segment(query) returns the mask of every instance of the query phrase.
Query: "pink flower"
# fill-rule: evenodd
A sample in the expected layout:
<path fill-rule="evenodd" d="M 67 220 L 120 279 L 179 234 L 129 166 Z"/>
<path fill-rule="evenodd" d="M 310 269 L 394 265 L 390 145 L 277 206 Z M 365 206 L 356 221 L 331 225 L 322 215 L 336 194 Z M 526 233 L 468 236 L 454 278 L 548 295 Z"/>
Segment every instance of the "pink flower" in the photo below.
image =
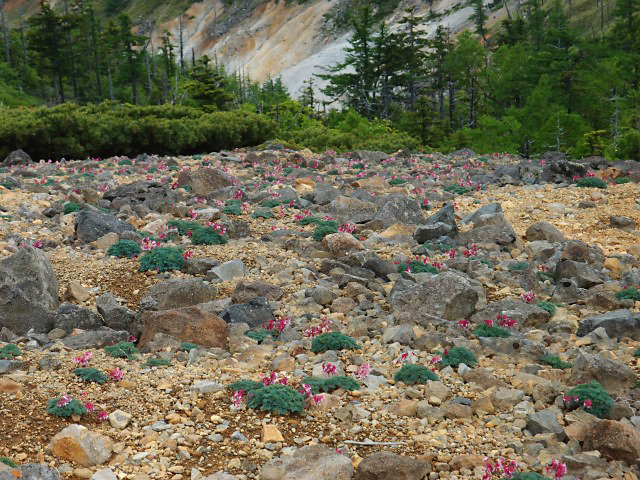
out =
<path fill-rule="evenodd" d="M 319 405 L 324 399 L 323 395 L 314 395 L 313 394 L 312 399 L 316 405 Z"/>
<path fill-rule="evenodd" d="M 567 473 L 567 468 L 565 464 L 560 462 L 556 460 L 553 460 L 551 464 L 545 467 L 547 472 L 553 471 L 554 473 L 554 477 L 555 479 L 559 479 Z"/>
<path fill-rule="evenodd" d="M 466 319 L 462 319 L 458 321 L 458 326 L 465 329 L 469 327 L 470 323 L 470 321 Z"/>
<path fill-rule="evenodd" d="M 591 409 L 593 405 L 592 400 L 590 399 L 588 399 L 583 402 L 584 409 Z"/>
<path fill-rule="evenodd" d="M 437 364 L 442 362 L 442 357 L 440 355 L 436 355 L 431 359 L 431 363 L 433 364 Z"/>
<path fill-rule="evenodd" d="M 369 375 L 371 370 L 371 366 L 368 364 L 364 364 L 360 366 L 359 366 L 356 371 L 356 375 L 359 379 L 363 380 Z"/>
<path fill-rule="evenodd" d="M 239 408 L 242 404 L 243 400 L 245 396 L 245 391 L 243 390 L 239 390 L 234 392 L 232 396 L 232 400 L 234 407 Z"/>
<path fill-rule="evenodd" d="M 84 366 L 88 364 L 90 359 L 93 355 L 91 352 L 85 352 L 84 354 L 78 357 L 74 358 L 74 362 L 80 365 Z"/>
<path fill-rule="evenodd" d="M 192 257 L 193 255 L 193 251 L 185 251 L 182 256 L 183 256 L 184 259 L 188 259 Z"/>
<path fill-rule="evenodd" d="M 131 343 L 135 343 L 137 341 L 137 337 L 135 335 L 131 335 L 128 340 Z"/>
<path fill-rule="evenodd" d="M 306 397 L 311 397 L 312 395 L 312 389 L 310 385 L 308 384 L 302 384 L 299 390 L 302 395 Z"/>
<path fill-rule="evenodd" d="M 125 375 L 120 369 L 116 367 L 108 372 L 111 379 L 112 380 L 117 382 L 123 380 Z"/>
<path fill-rule="evenodd" d="M 487 326 L 492 327 L 494 326 L 494 321 L 492 319 L 488 319 L 484 321 L 484 322 Z"/>
<path fill-rule="evenodd" d="M 328 362 L 326 362 L 322 364 L 322 369 L 325 376 L 330 377 L 336 374 L 337 370 L 337 368 L 335 364 Z"/>
<path fill-rule="evenodd" d="M 72 400 L 71 396 L 67 394 L 65 394 L 61 396 L 58 401 L 57 404 L 59 407 L 63 407 L 69 404 Z"/>
<path fill-rule="evenodd" d="M 89 412 L 93 412 L 95 408 L 94 404 L 90 402 L 86 402 L 84 405 L 85 409 Z"/>
<path fill-rule="evenodd" d="M 521 294 L 521 297 L 524 302 L 528 304 L 532 303 L 537 297 L 537 294 L 533 292 L 526 292 Z"/>
<path fill-rule="evenodd" d="M 108 417 L 108 415 L 106 411 L 102 410 L 97 414 L 97 418 L 102 421 L 105 421 Z"/>
<path fill-rule="evenodd" d="M 291 321 L 289 317 L 280 317 L 278 322 L 278 326 L 277 326 L 279 333 L 281 333 L 290 325 Z"/>

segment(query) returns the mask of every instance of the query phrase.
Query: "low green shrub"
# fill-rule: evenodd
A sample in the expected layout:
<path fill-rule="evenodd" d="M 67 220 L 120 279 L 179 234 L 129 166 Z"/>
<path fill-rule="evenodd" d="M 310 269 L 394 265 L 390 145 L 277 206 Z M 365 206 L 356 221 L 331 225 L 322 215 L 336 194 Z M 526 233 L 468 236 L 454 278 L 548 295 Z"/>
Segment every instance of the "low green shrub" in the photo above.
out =
<path fill-rule="evenodd" d="M 142 272 L 154 270 L 158 271 L 160 273 L 173 270 L 179 270 L 185 265 L 185 260 L 180 249 L 173 247 L 158 247 L 148 251 L 140 257 L 140 262 L 139 271 Z"/>
<path fill-rule="evenodd" d="M 180 349 L 181 350 L 185 351 L 189 351 L 194 349 L 198 349 L 200 347 L 196 344 L 191 342 L 181 342 Z"/>
<path fill-rule="evenodd" d="M 282 203 L 283 202 L 273 199 L 267 199 L 263 201 L 262 201 L 260 205 L 267 208 L 273 208 L 281 205 Z"/>
<path fill-rule="evenodd" d="M 429 380 L 438 381 L 439 377 L 435 373 L 425 366 L 416 364 L 403 364 L 399 371 L 394 376 L 394 381 L 401 381 L 407 385 L 420 384 L 424 384 Z"/>
<path fill-rule="evenodd" d="M 513 262 L 508 265 L 507 268 L 510 271 L 523 271 L 529 268 L 530 264 L 527 262 Z"/>
<path fill-rule="evenodd" d="M 615 294 L 616 298 L 620 300 L 624 300 L 629 299 L 635 301 L 640 301 L 640 293 L 637 289 L 633 288 L 627 288 L 620 291 Z"/>
<path fill-rule="evenodd" d="M 133 256 L 139 255 L 142 251 L 141 247 L 134 241 L 126 239 L 122 239 L 110 246 L 107 251 L 107 255 L 112 256 L 120 258 L 133 258 Z"/>
<path fill-rule="evenodd" d="M 191 240 L 194 245 L 219 245 L 227 243 L 227 239 L 222 235 L 213 227 L 200 227 L 192 232 Z"/>
<path fill-rule="evenodd" d="M 135 358 L 139 352 L 133 343 L 121 341 L 111 346 L 105 346 L 104 350 L 109 356 L 117 358 L 126 358 L 128 359 Z"/>
<path fill-rule="evenodd" d="M 392 179 L 388 182 L 390 186 L 401 185 L 406 183 L 407 181 L 408 180 L 397 178 L 396 179 Z"/>
<path fill-rule="evenodd" d="M 511 336 L 511 332 L 503 327 L 497 326 L 490 326 L 485 324 L 481 324 L 472 329 L 472 333 L 480 337 L 491 337 L 506 338 Z"/>
<path fill-rule="evenodd" d="M 157 357 L 152 357 L 147 360 L 146 365 L 152 367 L 162 366 L 166 366 L 170 365 L 170 360 L 165 358 Z"/>
<path fill-rule="evenodd" d="M 310 385 L 314 394 L 317 394 L 321 392 L 325 392 L 329 393 L 339 389 L 343 389 L 347 391 L 352 391 L 360 389 L 360 385 L 353 377 L 335 375 L 327 378 L 311 377 L 303 378 L 300 383 Z"/>
<path fill-rule="evenodd" d="M 307 216 L 303 218 L 298 222 L 301 225 L 307 225 L 313 223 L 318 224 L 322 222 L 323 220 L 319 218 L 312 216 Z"/>
<path fill-rule="evenodd" d="M 241 380 L 230 384 L 229 387 L 233 392 L 240 391 L 250 392 L 264 387 L 264 384 L 261 382 L 250 380 Z"/>
<path fill-rule="evenodd" d="M 340 332 L 330 332 L 328 333 L 321 334 L 313 338 L 311 349 L 314 353 L 319 353 L 331 350 L 337 351 L 344 350 L 356 350 L 362 347 L 352 338 Z"/>
<path fill-rule="evenodd" d="M 62 417 L 70 417 L 75 414 L 80 416 L 87 413 L 85 406 L 78 400 L 69 398 L 65 403 L 64 397 L 49 399 L 46 409 L 46 413 Z"/>
<path fill-rule="evenodd" d="M 562 361 L 559 356 L 555 355 L 545 355 L 540 358 L 541 362 L 552 367 L 556 369 L 567 369 L 572 368 L 572 364 L 569 362 Z"/>
<path fill-rule="evenodd" d="M 270 331 L 264 328 L 262 328 L 255 330 L 246 332 L 246 336 L 255 340 L 260 344 L 270 335 L 275 339 L 277 338 L 278 334 L 278 330 L 274 328 L 274 329 Z"/>
<path fill-rule="evenodd" d="M 233 205 L 228 205 L 224 207 L 223 206 L 222 213 L 223 213 L 227 215 L 232 215 L 237 216 L 242 215 L 242 209 L 240 204 L 231 204 Z"/>
<path fill-rule="evenodd" d="M 514 474 L 511 478 L 511 480 L 548 480 L 548 478 L 541 475 L 535 472 L 519 472 Z"/>
<path fill-rule="evenodd" d="M 73 370 L 73 374 L 79 377 L 82 381 L 87 382 L 92 382 L 100 384 L 104 384 L 107 380 L 107 375 L 97 369 L 93 368 L 78 368 Z"/>
<path fill-rule="evenodd" d="M 268 219 L 274 217 L 274 213 L 270 210 L 265 208 L 263 209 L 259 209 L 253 212 L 252 217 L 253 218 L 257 219 L 258 218 Z"/>
<path fill-rule="evenodd" d="M 456 184 L 451 184 L 453 185 L 446 186 L 444 189 L 445 192 L 451 193 L 455 195 L 463 195 L 470 192 L 472 190 L 468 187 L 463 186 Z"/>
<path fill-rule="evenodd" d="M 619 177 L 614 180 L 616 184 L 626 184 L 630 182 L 631 180 L 627 177 Z"/>
<path fill-rule="evenodd" d="M 412 273 L 425 273 L 438 274 L 439 270 L 434 266 L 417 260 L 413 260 L 408 263 L 404 263 L 399 265 L 399 272 L 409 271 Z"/>
<path fill-rule="evenodd" d="M 314 241 L 321 241 L 327 235 L 333 234 L 338 232 L 338 227 L 336 222 L 332 220 L 324 221 L 317 222 L 317 226 L 312 236 Z"/>
<path fill-rule="evenodd" d="M 63 208 L 63 214 L 67 215 L 71 213 L 76 212 L 82 209 L 82 205 L 72 202 L 66 202 Z"/>
<path fill-rule="evenodd" d="M 289 386 L 277 384 L 272 384 L 261 388 L 252 390 L 248 396 L 248 400 L 247 404 L 249 408 L 262 410 L 281 415 L 292 413 L 303 413 L 305 404 L 304 397 L 297 391 Z"/>
<path fill-rule="evenodd" d="M 579 179 L 576 184 L 577 187 L 590 188 L 594 188 L 605 189 L 607 188 L 607 184 L 604 180 L 594 177 L 585 177 Z"/>
<path fill-rule="evenodd" d="M 579 408 L 600 418 L 605 418 L 614 402 L 610 395 L 606 391 L 598 382 L 594 380 L 589 384 L 581 384 L 568 391 L 565 396 L 565 401 L 566 407 L 570 410 Z M 591 401 L 591 407 L 585 407 L 584 403 L 587 399 Z M 576 401 L 574 397 L 578 397 Z"/>
<path fill-rule="evenodd" d="M 462 363 L 470 367 L 477 365 L 477 358 L 468 348 L 461 346 L 459 347 L 454 347 L 441 353 L 441 364 L 444 366 L 450 366 L 457 368 Z"/>
<path fill-rule="evenodd" d="M 169 228 L 173 228 L 177 229 L 179 235 L 183 236 L 187 235 L 187 232 L 190 231 L 192 232 L 202 227 L 200 223 L 194 221 L 176 220 L 170 220 L 167 224 Z"/>
<path fill-rule="evenodd" d="M 2 463 L 12 468 L 16 468 L 18 465 L 18 464 L 9 458 L 5 457 L 0 457 L 0 463 Z"/>
<path fill-rule="evenodd" d="M 551 315 L 555 315 L 557 308 L 553 303 L 546 301 L 539 301 L 537 305 L 541 308 L 546 311 Z"/>
<path fill-rule="evenodd" d="M 17 346 L 10 343 L 0 348 L 0 359 L 5 360 L 10 360 L 22 354 L 21 350 Z"/>

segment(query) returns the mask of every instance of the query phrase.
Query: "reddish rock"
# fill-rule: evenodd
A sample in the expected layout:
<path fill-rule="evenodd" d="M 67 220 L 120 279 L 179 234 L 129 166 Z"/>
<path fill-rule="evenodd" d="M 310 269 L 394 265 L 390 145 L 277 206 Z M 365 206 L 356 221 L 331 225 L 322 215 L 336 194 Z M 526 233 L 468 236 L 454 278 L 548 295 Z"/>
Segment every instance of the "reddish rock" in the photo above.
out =
<path fill-rule="evenodd" d="M 143 314 L 141 319 L 142 327 L 142 333 L 140 341 L 141 348 L 152 340 L 157 333 L 173 336 L 181 341 L 190 342 L 206 347 L 211 347 L 227 349 L 228 343 L 227 324 L 223 319 L 196 306 L 160 311 L 148 311 Z"/>
<path fill-rule="evenodd" d="M 355 480 L 421 480 L 432 471 L 431 462 L 422 461 L 409 457 L 403 456 L 389 452 L 381 451 L 372 454 L 364 458 L 358 466 L 355 476 Z"/>
<path fill-rule="evenodd" d="M 595 423 L 586 435 L 585 446 L 587 450 L 592 449 L 600 451 L 603 456 L 608 459 L 618 460 L 622 460 L 633 466 L 640 457 L 640 434 L 636 428 L 614 420 L 603 420 Z"/>

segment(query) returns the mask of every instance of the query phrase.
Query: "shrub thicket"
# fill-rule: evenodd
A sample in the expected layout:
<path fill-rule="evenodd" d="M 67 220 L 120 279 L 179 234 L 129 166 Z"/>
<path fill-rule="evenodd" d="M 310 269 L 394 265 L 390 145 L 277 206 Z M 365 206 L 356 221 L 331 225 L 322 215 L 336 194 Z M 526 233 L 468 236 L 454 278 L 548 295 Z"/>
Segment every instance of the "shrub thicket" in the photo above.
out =
<path fill-rule="evenodd" d="M 438 376 L 428 368 L 422 365 L 414 364 L 404 364 L 398 372 L 394 375 L 394 380 L 401 381 L 407 385 L 420 384 L 425 384 L 428 380 L 437 381 L 439 380 Z"/>
<path fill-rule="evenodd" d="M 580 408 L 589 413 L 600 418 L 605 418 L 614 402 L 610 395 L 606 391 L 598 382 L 594 380 L 589 384 L 580 384 L 567 392 L 566 396 L 569 400 L 566 406 L 571 410 Z M 591 406 L 585 406 L 585 400 L 591 400 Z"/>
<path fill-rule="evenodd" d="M 442 366 L 451 366 L 456 368 L 462 363 L 470 367 L 477 365 L 477 360 L 474 354 L 470 350 L 465 347 L 454 347 L 441 354 L 442 360 Z"/>
<path fill-rule="evenodd" d="M 50 107 L 39 107 L 30 109 L 0 108 L 0 158 L 4 158 L 10 151 L 21 148 L 27 151 L 34 158 L 56 159 L 65 158 L 107 157 L 117 153 L 132 156 L 145 152 L 166 155 L 200 153 L 260 144 L 274 135 L 275 123 L 266 116 L 240 110 L 208 113 L 192 107 L 169 105 L 145 107 L 104 102 L 96 105 L 79 106 L 71 103 Z"/>
<path fill-rule="evenodd" d="M 339 332 L 329 332 L 317 336 L 313 338 L 311 349 L 314 353 L 319 353 L 331 350 L 339 351 L 340 350 L 355 350 L 361 348 L 353 338 Z"/>
<path fill-rule="evenodd" d="M 121 258 L 130 258 L 141 253 L 142 249 L 135 241 L 126 239 L 122 239 L 110 246 L 107 251 L 107 255 L 116 257 Z"/>
<path fill-rule="evenodd" d="M 185 265 L 185 260 L 180 249 L 173 247 L 158 247 L 145 253 L 140 259 L 139 271 L 143 272 L 153 270 L 157 270 L 159 273 L 172 270 L 179 270 Z"/>
<path fill-rule="evenodd" d="M 270 412 L 281 415 L 289 413 L 301 413 L 304 409 L 304 397 L 292 387 L 278 384 L 274 384 L 251 391 L 249 395 L 247 405 L 251 408 Z"/>

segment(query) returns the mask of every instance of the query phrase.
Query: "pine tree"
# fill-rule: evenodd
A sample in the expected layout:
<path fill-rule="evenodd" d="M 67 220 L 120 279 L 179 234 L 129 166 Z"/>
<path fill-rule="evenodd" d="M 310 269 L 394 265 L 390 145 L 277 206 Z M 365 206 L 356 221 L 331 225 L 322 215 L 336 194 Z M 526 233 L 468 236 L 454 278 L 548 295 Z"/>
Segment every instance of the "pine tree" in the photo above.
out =
<path fill-rule="evenodd" d="M 196 61 L 195 65 L 189 72 L 183 87 L 198 104 L 208 110 L 222 110 L 227 109 L 233 97 L 226 90 L 226 82 L 224 76 L 211 66 L 209 57 L 205 55 Z"/>

